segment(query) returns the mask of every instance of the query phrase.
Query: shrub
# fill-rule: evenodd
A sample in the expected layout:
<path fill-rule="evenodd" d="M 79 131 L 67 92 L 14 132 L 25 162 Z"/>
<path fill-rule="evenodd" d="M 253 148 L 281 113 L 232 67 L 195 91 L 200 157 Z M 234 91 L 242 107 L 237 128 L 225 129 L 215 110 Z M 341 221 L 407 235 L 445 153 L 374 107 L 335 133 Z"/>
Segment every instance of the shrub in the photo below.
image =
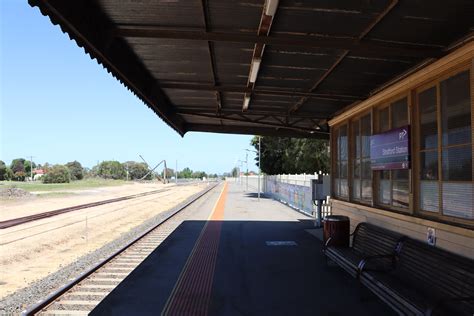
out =
<path fill-rule="evenodd" d="M 45 174 L 41 179 L 43 183 L 69 183 L 71 178 L 71 176 L 69 170 L 66 166 L 62 165 L 55 165 L 50 168 L 49 167 L 48 173 Z"/>
<path fill-rule="evenodd" d="M 25 181 L 26 177 L 26 173 L 23 171 L 16 171 L 18 172 L 13 173 L 13 175 L 12 179 L 16 181 Z"/>

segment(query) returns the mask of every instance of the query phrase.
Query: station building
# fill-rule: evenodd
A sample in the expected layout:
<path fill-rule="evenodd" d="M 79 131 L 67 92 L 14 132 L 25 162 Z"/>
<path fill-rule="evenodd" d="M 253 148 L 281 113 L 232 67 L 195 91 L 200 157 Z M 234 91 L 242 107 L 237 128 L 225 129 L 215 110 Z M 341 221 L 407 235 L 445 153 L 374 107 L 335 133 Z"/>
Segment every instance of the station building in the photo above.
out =
<path fill-rule="evenodd" d="M 448 55 L 408 74 L 395 83 L 388 85 L 367 99 L 341 112 L 328 122 L 331 128 L 332 184 L 332 213 L 350 216 L 352 228 L 360 222 L 370 222 L 421 240 L 426 240 L 429 234 L 434 235 L 436 245 L 474 259 L 474 200 L 473 163 L 474 67 L 474 41 L 459 46 Z M 386 136 L 380 141 L 376 140 L 373 135 Z M 377 154 L 377 148 L 385 152 Z"/>

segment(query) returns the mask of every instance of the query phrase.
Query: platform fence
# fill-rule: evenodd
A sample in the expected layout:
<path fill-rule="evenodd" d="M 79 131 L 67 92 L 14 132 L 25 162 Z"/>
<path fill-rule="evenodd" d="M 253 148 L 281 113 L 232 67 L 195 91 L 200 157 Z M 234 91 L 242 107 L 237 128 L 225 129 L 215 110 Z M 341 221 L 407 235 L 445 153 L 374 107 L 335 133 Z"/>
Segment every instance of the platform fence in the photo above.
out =
<path fill-rule="evenodd" d="M 262 191 L 265 195 L 281 202 L 295 209 L 308 215 L 316 217 L 317 205 L 313 203 L 312 197 L 311 180 L 318 178 L 319 174 L 283 174 L 279 175 L 267 175 L 263 176 L 262 187 Z M 322 206 L 322 217 L 324 217 L 331 214 L 331 209 L 329 201 L 329 197 L 327 197 Z"/>

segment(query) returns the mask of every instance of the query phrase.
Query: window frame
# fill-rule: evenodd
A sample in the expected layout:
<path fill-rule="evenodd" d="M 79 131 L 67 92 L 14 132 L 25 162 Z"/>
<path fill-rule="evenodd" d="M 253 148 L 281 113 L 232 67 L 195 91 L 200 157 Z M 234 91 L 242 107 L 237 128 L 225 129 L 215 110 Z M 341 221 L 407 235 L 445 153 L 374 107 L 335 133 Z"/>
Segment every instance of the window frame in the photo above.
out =
<path fill-rule="evenodd" d="M 373 206 L 374 204 L 374 188 L 373 183 L 374 179 L 372 170 L 370 171 L 371 175 L 371 200 L 370 202 L 363 200 L 362 195 L 362 149 L 362 136 L 360 142 L 360 146 L 361 156 L 357 158 L 355 153 L 356 149 L 355 137 L 353 127 L 355 122 L 358 122 L 359 133 L 361 136 L 361 119 L 368 115 L 370 120 L 371 125 L 370 130 L 370 134 L 373 135 L 374 128 L 374 115 L 372 109 L 358 114 L 352 117 L 348 121 L 348 126 L 350 127 L 349 144 L 349 176 L 350 180 L 349 187 L 349 201 L 364 205 Z M 360 197 L 357 199 L 353 197 L 354 185 L 353 187 L 354 175 L 354 159 L 359 159 L 361 164 L 360 165 L 360 174 L 359 178 L 360 192 Z"/>
<path fill-rule="evenodd" d="M 443 211 L 442 183 L 465 183 L 474 184 L 474 59 L 469 63 L 465 63 L 452 68 L 441 76 L 426 82 L 416 88 L 412 89 L 415 100 L 415 104 L 414 108 L 416 121 L 417 121 L 415 135 L 414 139 L 416 139 L 415 145 L 412 156 L 414 172 L 417 176 L 414 179 L 414 199 L 415 213 L 425 218 L 432 219 L 441 222 L 464 224 L 474 227 L 474 219 L 467 219 L 444 214 Z M 444 181 L 442 168 L 443 164 L 443 150 L 469 145 L 466 143 L 443 146 L 442 139 L 441 95 L 440 83 L 464 71 L 468 71 L 470 82 L 471 128 L 471 141 L 472 181 Z M 420 106 L 418 100 L 419 94 L 433 87 L 436 89 L 437 145 L 436 151 L 438 159 L 438 180 L 436 180 L 438 187 L 438 210 L 435 212 L 421 209 L 420 203 L 421 201 L 421 166 L 420 153 L 428 151 L 420 149 L 421 146 L 419 137 L 420 133 Z"/>
<path fill-rule="evenodd" d="M 332 129 L 331 138 L 331 145 L 333 149 L 331 151 L 332 158 L 331 163 L 332 170 L 337 170 L 340 174 L 340 167 L 336 165 L 339 163 L 339 151 L 338 140 L 341 127 L 345 126 L 346 130 L 347 144 L 347 173 L 347 177 L 346 179 L 348 183 L 348 193 L 347 197 L 341 196 L 340 193 L 340 187 L 337 196 L 336 193 L 336 183 L 335 179 L 340 175 L 333 174 L 331 184 L 331 196 L 340 200 L 350 201 L 351 192 L 350 181 L 350 138 L 350 129 L 351 127 L 348 121 L 346 121 L 331 128 Z"/>

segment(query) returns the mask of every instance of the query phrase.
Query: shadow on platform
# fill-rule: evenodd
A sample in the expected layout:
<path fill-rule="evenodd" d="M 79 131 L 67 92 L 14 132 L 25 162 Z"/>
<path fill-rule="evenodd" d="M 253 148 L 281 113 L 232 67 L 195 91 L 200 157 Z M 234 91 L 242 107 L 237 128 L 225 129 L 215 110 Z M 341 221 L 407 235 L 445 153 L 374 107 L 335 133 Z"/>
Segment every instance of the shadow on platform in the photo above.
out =
<path fill-rule="evenodd" d="M 394 314 L 387 306 L 365 289 L 339 267 L 328 266 L 322 251 L 322 242 L 306 231 L 314 228 L 312 220 L 304 221 L 220 221 L 220 239 L 207 310 L 209 315 L 390 315 Z M 102 302 L 92 311 L 91 315 L 156 315 L 161 313 L 196 242 L 206 221 L 185 221 Z"/>
<path fill-rule="evenodd" d="M 245 193 L 244 196 L 245 197 L 249 198 L 253 198 L 257 199 L 258 197 L 258 193 L 256 192 L 247 192 L 249 193 Z M 271 199 L 271 198 L 266 196 L 262 193 L 261 192 L 260 199 Z"/>

